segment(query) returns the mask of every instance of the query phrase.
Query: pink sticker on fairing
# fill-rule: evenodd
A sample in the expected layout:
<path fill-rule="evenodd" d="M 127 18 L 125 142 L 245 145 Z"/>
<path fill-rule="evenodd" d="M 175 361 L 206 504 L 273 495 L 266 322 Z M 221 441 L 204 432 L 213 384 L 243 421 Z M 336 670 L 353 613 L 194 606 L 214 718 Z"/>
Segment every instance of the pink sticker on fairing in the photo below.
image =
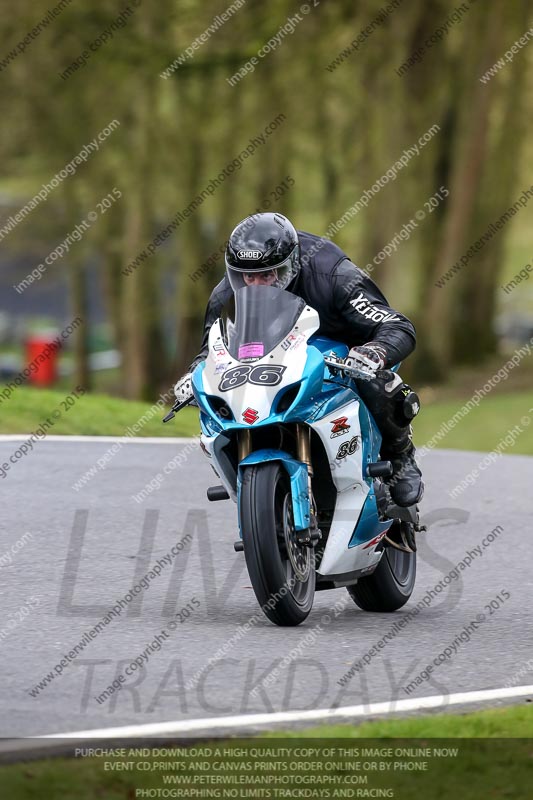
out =
<path fill-rule="evenodd" d="M 258 358 L 264 356 L 264 347 L 263 343 L 259 342 L 252 342 L 240 346 L 238 352 L 238 359 L 240 360 L 246 358 Z"/>

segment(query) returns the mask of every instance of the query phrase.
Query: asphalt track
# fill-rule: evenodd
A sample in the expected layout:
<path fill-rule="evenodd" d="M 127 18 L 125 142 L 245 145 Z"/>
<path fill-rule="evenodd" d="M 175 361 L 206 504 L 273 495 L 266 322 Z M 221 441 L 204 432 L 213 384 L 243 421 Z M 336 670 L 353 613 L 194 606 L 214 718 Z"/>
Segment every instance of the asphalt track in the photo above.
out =
<path fill-rule="evenodd" d="M 257 613 L 258 609 L 241 554 L 232 551 L 236 533 L 236 508 L 231 502 L 207 503 L 204 490 L 217 481 L 199 448 L 183 442 L 128 442 L 77 492 L 71 487 L 112 445 L 112 441 L 56 440 L 50 437 L 13 465 L 0 483 L 3 503 L 0 518 L 0 594 L 3 612 L 0 627 L 0 737 L 29 736 L 160 722 L 346 706 L 411 699 L 533 683 L 530 612 L 533 600 L 530 560 L 532 458 L 503 455 L 454 501 L 447 494 L 483 457 L 479 453 L 435 450 L 422 460 L 427 488 L 421 511 L 429 529 L 420 543 L 417 584 L 410 602 L 394 616 L 361 612 L 342 589 L 317 594 L 312 614 L 299 629 L 278 629 Z M 159 560 L 162 570 L 98 633 L 72 661 L 56 671 L 54 667 Z M 145 666 L 123 681 L 113 695 L 99 704 L 96 698 L 144 651 L 149 656 Z M 0 464 L 6 462 L 22 441 L 0 440 Z M 141 504 L 133 499 L 160 472 L 164 479 Z M 375 645 L 367 664 L 340 685 L 339 680 Z M 33 697 L 30 693 L 50 671 L 56 676 Z M 471 553 L 469 565 L 450 578 L 454 567 Z M 164 468 L 180 451 L 183 455 L 175 469 Z M 425 596 L 426 603 L 415 617 L 410 613 Z M 165 557 L 178 542 L 177 555 L 168 563 Z M 432 663 L 434 671 L 412 683 Z M 435 664 L 447 646 L 453 651 Z M 255 618 L 245 633 L 240 627 Z"/>

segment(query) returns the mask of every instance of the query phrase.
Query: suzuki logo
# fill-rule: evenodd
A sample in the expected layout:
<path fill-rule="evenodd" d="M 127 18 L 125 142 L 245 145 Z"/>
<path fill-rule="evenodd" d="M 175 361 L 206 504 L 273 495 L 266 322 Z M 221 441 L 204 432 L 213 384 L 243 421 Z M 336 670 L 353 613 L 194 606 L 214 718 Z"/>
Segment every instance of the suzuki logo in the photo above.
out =
<path fill-rule="evenodd" d="M 344 416 L 331 421 L 332 427 L 330 438 L 334 438 L 348 432 L 351 426 L 347 424 L 348 417 Z"/>
<path fill-rule="evenodd" d="M 260 260 L 263 256 L 263 252 L 256 250 L 240 250 L 238 253 L 238 258 L 248 260 Z"/>
<path fill-rule="evenodd" d="M 247 408 L 242 415 L 245 422 L 249 424 L 253 424 L 259 418 L 259 414 L 256 410 L 251 408 Z"/>

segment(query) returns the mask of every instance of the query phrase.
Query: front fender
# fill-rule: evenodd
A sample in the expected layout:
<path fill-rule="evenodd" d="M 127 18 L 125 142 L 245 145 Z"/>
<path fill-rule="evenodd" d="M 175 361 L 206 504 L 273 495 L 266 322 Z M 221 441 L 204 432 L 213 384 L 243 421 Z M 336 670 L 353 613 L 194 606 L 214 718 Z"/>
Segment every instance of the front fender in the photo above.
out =
<path fill-rule="evenodd" d="M 237 497 L 238 509 L 240 509 L 240 494 L 244 467 L 276 460 L 281 463 L 290 477 L 293 513 L 296 530 L 304 530 L 310 527 L 310 501 L 308 487 L 308 468 L 306 464 L 295 459 L 286 451 L 271 449 L 263 449 L 254 452 L 241 461 L 238 468 Z"/>

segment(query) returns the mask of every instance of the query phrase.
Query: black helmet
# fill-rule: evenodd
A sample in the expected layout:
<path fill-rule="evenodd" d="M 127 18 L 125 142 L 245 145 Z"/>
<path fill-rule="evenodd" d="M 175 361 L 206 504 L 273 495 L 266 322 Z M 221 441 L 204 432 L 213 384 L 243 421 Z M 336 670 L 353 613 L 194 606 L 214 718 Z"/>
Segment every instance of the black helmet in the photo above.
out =
<path fill-rule="evenodd" d="M 226 250 L 225 260 L 228 278 L 234 292 L 246 285 L 249 285 L 260 277 L 265 284 L 285 290 L 297 276 L 300 268 L 298 235 L 292 223 L 283 215 L 275 213 L 262 213 L 250 216 L 238 224 L 231 234 Z"/>

